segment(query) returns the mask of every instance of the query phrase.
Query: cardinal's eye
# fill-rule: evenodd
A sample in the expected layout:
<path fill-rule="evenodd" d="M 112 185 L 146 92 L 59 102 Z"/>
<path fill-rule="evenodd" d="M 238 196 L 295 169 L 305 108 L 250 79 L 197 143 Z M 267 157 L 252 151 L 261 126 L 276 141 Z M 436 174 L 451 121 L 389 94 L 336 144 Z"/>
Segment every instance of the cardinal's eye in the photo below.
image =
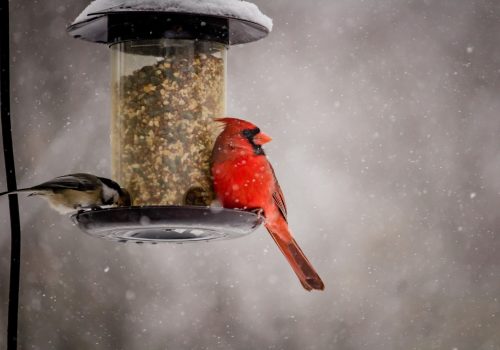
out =
<path fill-rule="evenodd" d="M 242 131 L 242 135 L 246 138 L 248 138 L 252 136 L 251 131 L 249 129 L 245 129 Z"/>
<path fill-rule="evenodd" d="M 245 129 L 242 131 L 242 135 L 246 138 L 250 140 L 254 138 L 253 137 L 259 133 L 260 133 L 260 129 L 259 128 L 256 128 L 252 129 Z"/>

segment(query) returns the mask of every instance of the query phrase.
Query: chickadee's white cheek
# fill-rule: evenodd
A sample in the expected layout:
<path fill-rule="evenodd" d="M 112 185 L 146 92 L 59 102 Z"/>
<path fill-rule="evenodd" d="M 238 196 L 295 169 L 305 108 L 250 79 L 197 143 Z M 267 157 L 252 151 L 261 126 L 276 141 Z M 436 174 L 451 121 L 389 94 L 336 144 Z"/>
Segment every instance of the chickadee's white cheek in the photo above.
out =
<path fill-rule="evenodd" d="M 103 192 L 103 195 L 104 199 L 108 199 L 113 198 L 116 203 L 116 201 L 118 195 L 115 190 L 112 189 L 105 185 L 104 184 L 102 188 Z"/>

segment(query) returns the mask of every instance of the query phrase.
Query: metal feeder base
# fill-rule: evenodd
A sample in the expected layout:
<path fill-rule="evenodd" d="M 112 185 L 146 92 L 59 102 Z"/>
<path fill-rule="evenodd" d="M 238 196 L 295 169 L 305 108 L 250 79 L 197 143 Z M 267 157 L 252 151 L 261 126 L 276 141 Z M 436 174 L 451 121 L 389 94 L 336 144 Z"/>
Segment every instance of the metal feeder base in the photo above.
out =
<path fill-rule="evenodd" d="M 103 209 L 80 212 L 71 217 L 74 223 L 83 231 L 92 236 L 120 242 L 152 243 L 167 242 L 177 243 L 216 240 L 237 238 L 251 233 L 263 223 L 263 218 L 251 212 L 220 208 L 189 206 L 145 206 L 141 207 L 126 207 Z"/>

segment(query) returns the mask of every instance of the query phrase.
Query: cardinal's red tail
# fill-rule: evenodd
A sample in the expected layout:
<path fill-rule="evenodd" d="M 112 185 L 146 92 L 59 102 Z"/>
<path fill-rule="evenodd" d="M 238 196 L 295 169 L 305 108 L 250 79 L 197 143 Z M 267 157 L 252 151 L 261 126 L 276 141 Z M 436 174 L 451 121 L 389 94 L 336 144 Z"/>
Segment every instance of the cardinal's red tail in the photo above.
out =
<path fill-rule="evenodd" d="M 277 244 L 282 252 L 283 253 L 305 289 L 309 291 L 314 290 L 324 290 L 324 283 L 297 243 L 291 235 L 286 224 L 275 227 L 278 225 L 265 225 L 274 240 Z"/>

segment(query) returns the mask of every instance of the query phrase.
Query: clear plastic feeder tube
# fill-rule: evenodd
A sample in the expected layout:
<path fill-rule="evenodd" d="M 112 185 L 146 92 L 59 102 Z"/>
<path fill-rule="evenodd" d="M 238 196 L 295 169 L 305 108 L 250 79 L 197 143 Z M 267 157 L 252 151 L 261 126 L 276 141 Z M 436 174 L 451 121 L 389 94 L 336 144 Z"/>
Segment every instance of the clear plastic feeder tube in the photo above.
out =
<path fill-rule="evenodd" d="M 112 125 L 111 132 L 113 177 L 131 193 L 133 205 L 209 205 L 214 197 L 210 176 L 210 156 L 219 127 L 213 119 L 225 115 L 226 75 L 226 46 L 222 43 L 195 40 L 155 39 L 149 40 L 126 41 L 112 45 Z"/>

